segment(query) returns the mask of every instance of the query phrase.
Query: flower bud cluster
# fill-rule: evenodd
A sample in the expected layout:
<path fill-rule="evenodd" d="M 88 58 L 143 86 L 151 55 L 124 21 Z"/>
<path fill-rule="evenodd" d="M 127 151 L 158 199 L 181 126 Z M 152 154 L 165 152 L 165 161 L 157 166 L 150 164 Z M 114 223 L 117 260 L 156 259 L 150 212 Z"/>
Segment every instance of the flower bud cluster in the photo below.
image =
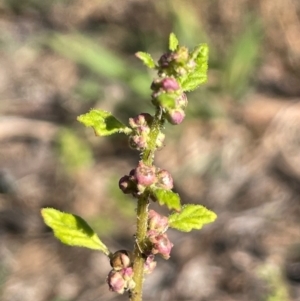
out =
<path fill-rule="evenodd" d="M 131 252 L 124 250 L 120 250 L 111 255 L 110 259 L 110 263 L 112 267 L 112 269 L 109 273 L 107 278 L 107 282 L 109 286 L 110 291 L 116 292 L 122 295 L 126 291 L 134 289 L 135 283 L 133 279 L 132 256 Z"/>
<path fill-rule="evenodd" d="M 187 104 L 187 99 L 185 94 L 182 90 L 178 81 L 173 77 L 161 77 L 156 79 L 152 82 L 151 89 L 153 90 L 152 97 L 152 104 L 159 107 L 163 108 L 164 113 L 167 120 L 173 125 L 180 124 L 183 120 L 185 116 L 184 110 Z"/>
<path fill-rule="evenodd" d="M 141 160 L 138 165 L 135 169 L 131 170 L 129 174 L 122 177 L 119 181 L 119 186 L 121 190 L 122 190 L 124 194 L 132 194 L 134 197 L 144 192 L 147 187 L 155 188 L 159 188 L 169 190 L 173 188 L 173 180 L 169 172 L 165 170 L 158 168 L 154 166 L 148 166 L 144 163 Z"/>
<path fill-rule="evenodd" d="M 190 73 L 194 71 L 197 65 L 195 58 L 197 55 L 197 50 L 189 54 L 188 48 L 182 46 L 177 48 L 175 51 L 169 51 L 161 56 L 158 62 L 158 78 L 153 81 L 151 87 L 153 91 L 152 95 L 152 104 L 157 107 L 161 107 L 163 110 L 164 116 L 170 124 L 176 125 L 180 124 L 183 120 L 185 116 L 185 109 L 188 103 L 186 95 L 182 89 L 180 83 L 180 78 L 187 78 Z"/>
<path fill-rule="evenodd" d="M 191 72 L 195 69 L 197 64 L 196 63 L 194 59 L 194 55 L 189 53 L 188 49 L 186 47 L 182 46 L 178 48 L 174 51 L 170 51 L 166 53 L 161 56 L 158 62 L 159 70 L 159 75 L 163 76 L 161 75 L 167 74 L 168 76 L 172 75 L 176 77 L 179 77 L 184 76 Z"/>
<path fill-rule="evenodd" d="M 151 254 L 156 255 L 156 254 L 160 254 L 164 259 L 169 259 L 171 250 L 173 246 L 173 245 L 168 238 L 167 234 L 165 233 L 168 228 L 168 218 L 164 216 L 162 216 L 153 210 L 150 210 L 148 214 L 148 227 L 147 236 L 151 245 Z"/>
<path fill-rule="evenodd" d="M 129 118 L 129 124 L 132 128 L 132 132 L 129 136 L 129 143 L 130 147 L 139 151 L 143 151 L 144 150 L 148 147 L 150 130 L 153 120 L 153 116 L 147 113 L 142 113 L 133 118 Z M 160 148 L 164 145 L 163 144 L 165 136 L 162 132 L 159 132 L 159 133 L 156 140 L 156 148 Z"/>

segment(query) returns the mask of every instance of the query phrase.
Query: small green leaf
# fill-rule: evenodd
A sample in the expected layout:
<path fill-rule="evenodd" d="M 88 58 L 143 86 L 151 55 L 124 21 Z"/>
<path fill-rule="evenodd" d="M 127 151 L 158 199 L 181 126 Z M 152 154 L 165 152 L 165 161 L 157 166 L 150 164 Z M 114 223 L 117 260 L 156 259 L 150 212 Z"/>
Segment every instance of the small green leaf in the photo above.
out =
<path fill-rule="evenodd" d="M 175 34 L 173 33 L 171 33 L 169 37 L 169 50 L 174 51 L 175 51 L 179 43 L 179 42 Z"/>
<path fill-rule="evenodd" d="M 211 223 L 216 219 L 217 215 L 213 212 L 207 209 L 203 206 L 190 204 L 191 205 L 183 205 L 181 212 L 177 213 L 178 212 L 172 213 L 169 217 L 169 226 L 183 232 L 188 232 L 194 229 L 201 229 L 204 224 Z"/>
<path fill-rule="evenodd" d="M 148 67 L 152 69 L 155 67 L 155 63 L 151 55 L 147 53 L 143 52 L 138 52 L 135 54 L 137 58 L 138 58 Z"/>
<path fill-rule="evenodd" d="M 90 249 L 99 250 L 108 256 L 110 252 L 106 246 L 102 243 L 97 235 L 93 230 L 81 217 L 67 213 L 62 212 L 58 210 L 51 208 L 45 208 L 41 210 L 42 216 L 46 225 L 50 227 L 53 230 L 55 237 L 59 239 L 64 244 L 72 246 L 85 247 Z"/>
<path fill-rule="evenodd" d="M 82 123 L 87 127 L 92 127 L 94 130 L 96 135 L 99 136 L 108 136 L 117 133 L 123 133 L 127 134 L 130 133 L 131 129 L 130 129 L 117 119 L 109 112 L 102 110 L 91 109 L 89 113 L 84 114 L 77 117 L 77 120 Z"/>
<path fill-rule="evenodd" d="M 170 110 L 176 108 L 176 98 L 180 97 L 177 94 L 173 93 L 161 93 L 157 98 L 157 100 L 160 106 L 165 109 Z"/>
<path fill-rule="evenodd" d="M 190 73 L 187 77 L 182 80 L 181 85 L 183 90 L 186 91 L 191 91 L 195 89 L 201 84 L 205 82 L 206 82 L 207 78 L 208 62 L 209 49 L 207 45 L 208 44 L 199 44 L 194 50 L 191 54 L 192 60 L 193 58 L 196 63 L 196 67 L 194 71 Z"/>
<path fill-rule="evenodd" d="M 192 91 L 196 89 L 199 85 L 206 82 L 207 80 L 207 75 L 194 73 L 190 75 L 189 75 L 187 79 L 182 82 L 182 87 L 183 91 Z"/>
<path fill-rule="evenodd" d="M 181 209 L 180 198 L 178 194 L 170 190 L 158 189 L 156 189 L 152 191 L 152 194 L 157 201 L 158 201 L 161 206 L 164 205 L 165 205 L 170 209 L 179 210 Z"/>

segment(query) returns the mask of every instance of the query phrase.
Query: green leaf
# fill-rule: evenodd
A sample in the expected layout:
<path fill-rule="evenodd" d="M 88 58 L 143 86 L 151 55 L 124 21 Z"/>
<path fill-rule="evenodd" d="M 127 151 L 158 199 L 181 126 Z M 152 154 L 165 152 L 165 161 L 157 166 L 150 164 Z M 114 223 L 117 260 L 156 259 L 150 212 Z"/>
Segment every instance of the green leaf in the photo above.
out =
<path fill-rule="evenodd" d="M 177 212 L 173 213 L 169 216 L 169 226 L 183 232 L 189 232 L 194 229 L 201 229 L 204 224 L 211 223 L 216 219 L 217 215 L 213 212 L 207 209 L 204 206 L 191 204 L 189 205 L 183 205 L 181 212 Z"/>
<path fill-rule="evenodd" d="M 152 57 L 149 53 L 142 52 L 138 52 L 135 54 L 137 58 L 138 58 L 148 67 L 152 69 L 155 67 L 155 63 Z"/>
<path fill-rule="evenodd" d="M 175 34 L 173 33 L 171 33 L 169 37 L 169 50 L 174 51 L 175 51 L 179 43 L 179 42 Z"/>
<path fill-rule="evenodd" d="M 201 84 L 205 82 L 206 82 L 207 78 L 208 62 L 209 49 L 207 45 L 208 44 L 199 44 L 201 45 L 197 46 L 191 54 L 192 60 L 193 58 L 196 63 L 196 67 L 194 71 L 188 74 L 188 76 L 181 81 L 181 85 L 183 90 L 186 91 L 191 91 L 195 89 Z"/>
<path fill-rule="evenodd" d="M 170 110 L 176 108 L 176 98 L 180 97 L 177 94 L 173 93 L 161 93 L 157 98 L 157 100 L 160 106 L 165 109 Z"/>
<path fill-rule="evenodd" d="M 92 127 L 94 130 L 96 135 L 99 136 L 108 136 L 117 133 L 123 133 L 127 134 L 131 132 L 131 129 L 130 129 L 117 119 L 109 112 L 102 110 L 91 109 L 89 113 L 84 114 L 77 117 L 77 120 L 82 123 L 87 127 Z"/>
<path fill-rule="evenodd" d="M 102 243 L 97 235 L 93 230 L 81 217 L 67 213 L 62 212 L 58 210 L 51 208 L 43 208 L 41 211 L 42 216 L 46 225 L 50 227 L 53 231 L 56 238 L 57 238 L 64 244 L 72 246 L 85 247 L 90 249 L 99 250 L 108 256 L 110 252 L 106 246 Z"/>
<path fill-rule="evenodd" d="M 181 209 L 180 198 L 178 194 L 173 192 L 173 191 L 161 189 L 156 189 L 152 191 L 152 194 L 157 201 L 158 201 L 161 206 L 164 205 L 165 205 L 170 209 L 179 210 Z"/>

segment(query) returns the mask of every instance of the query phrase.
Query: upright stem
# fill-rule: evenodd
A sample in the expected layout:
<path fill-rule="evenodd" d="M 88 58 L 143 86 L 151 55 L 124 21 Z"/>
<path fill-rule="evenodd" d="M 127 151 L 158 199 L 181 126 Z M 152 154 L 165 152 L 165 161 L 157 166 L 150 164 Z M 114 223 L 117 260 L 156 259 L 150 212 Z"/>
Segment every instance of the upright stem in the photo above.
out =
<path fill-rule="evenodd" d="M 133 270 L 134 274 L 133 279 L 135 281 L 136 285 L 133 291 L 131 292 L 130 301 L 142 301 L 142 296 L 144 276 L 144 266 L 146 258 L 143 253 L 144 244 L 146 240 L 148 216 L 149 194 L 147 190 L 139 196 L 137 206 L 137 223 L 136 240 L 134 248 L 134 263 Z M 151 129 L 149 137 L 150 137 L 149 146 L 143 153 L 142 160 L 146 165 L 151 166 L 153 163 L 154 158 L 154 154 L 156 147 L 156 140 L 163 122 L 161 119 L 160 109 L 155 113 L 155 117 Z"/>
<path fill-rule="evenodd" d="M 143 282 L 144 278 L 144 267 L 145 259 L 141 249 L 143 245 L 146 235 L 147 230 L 148 208 L 149 201 L 148 200 L 148 194 L 144 194 L 138 199 L 137 214 L 137 226 L 136 241 L 134 249 L 134 268 L 133 266 L 134 275 L 133 280 L 135 281 L 136 285 L 131 295 L 130 301 L 142 301 Z"/>

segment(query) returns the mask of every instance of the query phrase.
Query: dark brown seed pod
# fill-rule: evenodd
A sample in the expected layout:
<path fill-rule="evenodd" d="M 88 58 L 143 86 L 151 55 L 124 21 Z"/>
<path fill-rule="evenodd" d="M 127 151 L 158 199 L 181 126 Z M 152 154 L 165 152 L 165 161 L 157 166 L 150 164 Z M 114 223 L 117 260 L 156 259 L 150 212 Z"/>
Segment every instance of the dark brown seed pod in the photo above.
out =
<path fill-rule="evenodd" d="M 132 252 L 131 252 L 127 250 L 118 250 L 120 251 L 116 251 L 113 255 L 112 253 L 110 260 L 110 264 L 114 270 L 118 271 L 131 266 L 132 264 Z"/>

